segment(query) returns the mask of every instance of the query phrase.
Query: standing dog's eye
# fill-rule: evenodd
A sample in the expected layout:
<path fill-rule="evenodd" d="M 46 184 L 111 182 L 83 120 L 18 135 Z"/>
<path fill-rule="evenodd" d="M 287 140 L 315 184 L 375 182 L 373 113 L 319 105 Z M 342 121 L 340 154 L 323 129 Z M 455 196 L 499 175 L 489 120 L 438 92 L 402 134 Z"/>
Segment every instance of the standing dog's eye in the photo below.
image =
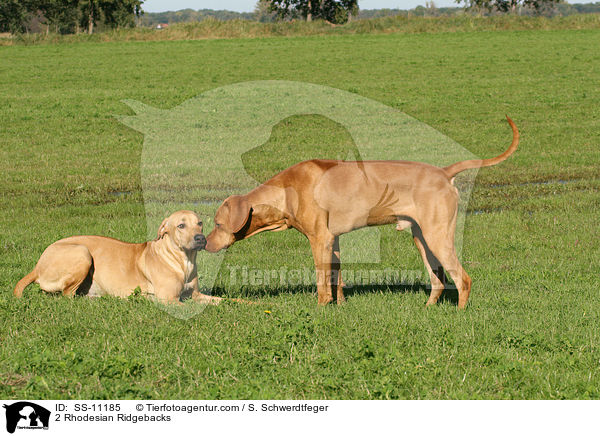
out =
<path fill-rule="evenodd" d="M 201 220 L 199 223 L 198 221 L 198 226 L 203 226 L 203 222 Z"/>
<path fill-rule="evenodd" d="M 185 224 L 183 223 L 182 223 L 177 226 L 177 227 L 181 229 L 185 228 Z"/>

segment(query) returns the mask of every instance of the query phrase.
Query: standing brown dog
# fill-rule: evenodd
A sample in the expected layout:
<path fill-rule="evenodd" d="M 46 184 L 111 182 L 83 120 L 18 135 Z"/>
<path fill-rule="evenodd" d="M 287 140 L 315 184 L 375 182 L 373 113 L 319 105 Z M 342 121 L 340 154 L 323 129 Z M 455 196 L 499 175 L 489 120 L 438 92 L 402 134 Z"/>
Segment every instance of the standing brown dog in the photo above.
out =
<path fill-rule="evenodd" d="M 461 161 L 444 168 L 416 162 L 398 161 L 377 161 L 349 162 L 337 160 L 314 160 L 302 162 L 283 171 L 245 195 L 233 195 L 226 199 L 216 212 L 214 228 L 207 238 L 206 251 L 215 252 L 228 247 L 235 242 L 264 231 L 279 231 L 294 227 L 309 239 L 317 273 L 318 304 L 326 304 L 333 301 L 333 288 L 338 288 L 336 293 L 338 304 L 344 300 L 340 270 L 339 235 L 366 226 L 394 224 L 399 231 L 412 226 L 413 238 L 430 276 L 432 288 L 427 305 L 435 304 L 444 289 L 444 269 L 448 272 L 457 287 L 459 295 L 458 307 L 462 308 L 467 304 L 472 281 L 459 262 L 454 245 L 454 238 L 458 204 L 458 191 L 453 184 L 455 176 L 464 170 L 495 165 L 507 159 L 518 148 L 519 132 L 512 120 L 506 117 L 514 133 L 510 147 L 503 154 L 491 159 Z"/>
<path fill-rule="evenodd" d="M 138 244 L 127 243 L 115 239 L 98 236 L 76 236 L 63 239 L 52 244 L 44 251 L 32 272 L 19 281 L 14 290 L 14 295 L 20 298 L 25 287 L 36 281 L 45 292 L 60 292 L 71 297 L 78 290 L 90 296 L 111 295 L 123 297 L 130 295 L 138 286 L 144 295 L 153 296 L 163 302 L 177 302 L 183 292 L 191 294 L 197 299 L 215 301 L 221 298 L 205 296 L 199 293 L 196 260 L 197 251 L 204 249 L 207 240 L 202 233 L 202 223 L 196 214 L 190 211 L 177 211 L 164 220 L 160 226 L 155 240 Z"/>

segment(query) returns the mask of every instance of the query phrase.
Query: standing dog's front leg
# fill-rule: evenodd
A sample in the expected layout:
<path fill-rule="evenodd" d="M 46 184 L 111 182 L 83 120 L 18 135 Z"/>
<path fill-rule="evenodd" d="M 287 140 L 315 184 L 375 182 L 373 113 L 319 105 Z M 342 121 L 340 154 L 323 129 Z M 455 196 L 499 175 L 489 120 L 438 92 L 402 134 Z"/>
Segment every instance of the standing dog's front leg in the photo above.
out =
<path fill-rule="evenodd" d="M 334 238 L 332 235 L 321 235 L 309 238 L 313 255 L 315 265 L 317 282 L 318 304 L 321 305 L 325 305 L 333 301 L 331 281 L 332 279 L 332 264 L 331 264 L 333 252 Z"/>
<path fill-rule="evenodd" d="M 342 279 L 341 266 L 341 259 L 339 243 L 339 236 L 336 236 L 334 239 L 332 259 L 332 287 L 335 287 L 336 291 L 336 300 L 338 305 L 346 301 L 344 296 L 343 289 L 344 284 Z"/>

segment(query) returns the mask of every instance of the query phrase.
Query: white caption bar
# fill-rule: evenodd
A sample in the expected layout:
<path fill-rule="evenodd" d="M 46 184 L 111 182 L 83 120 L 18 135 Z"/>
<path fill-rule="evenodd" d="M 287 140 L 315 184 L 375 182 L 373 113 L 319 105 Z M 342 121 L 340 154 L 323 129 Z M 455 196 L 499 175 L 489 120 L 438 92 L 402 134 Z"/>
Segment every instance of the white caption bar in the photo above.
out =
<path fill-rule="evenodd" d="M 138 435 L 171 434 L 184 431 L 188 434 L 221 434 L 300 435 L 323 434 L 332 430 L 336 434 L 371 434 L 375 431 L 384 430 L 384 434 L 431 434 L 491 435 L 560 433 L 569 434 L 592 430 L 597 431 L 595 420 L 598 403 L 591 401 L 395 401 L 308 401 L 300 400 L 278 401 L 171 401 L 149 400 L 105 401 L 69 401 L 0 400 L 5 405 L 0 422 L 0 434 L 35 435 L 87 436 L 119 434 Z"/>

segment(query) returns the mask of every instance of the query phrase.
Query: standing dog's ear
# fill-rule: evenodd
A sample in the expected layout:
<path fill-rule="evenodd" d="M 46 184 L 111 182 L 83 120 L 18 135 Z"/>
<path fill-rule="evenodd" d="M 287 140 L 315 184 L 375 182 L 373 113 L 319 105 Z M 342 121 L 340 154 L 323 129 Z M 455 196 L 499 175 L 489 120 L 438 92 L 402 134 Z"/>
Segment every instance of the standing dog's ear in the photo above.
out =
<path fill-rule="evenodd" d="M 161 224 L 158 229 L 157 236 L 156 240 L 160 240 L 167 232 L 168 220 L 170 218 L 165 218 Z"/>
<path fill-rule="evenodd" d="M 233 233 L 239 232 L 244 226 L 247 222 L 250 216 L 251 211 L 251 207 L 249 202 L 243 196 L 235 195 L 228 198 L 227 202 L 229 211 L 229 225 Z"/>

